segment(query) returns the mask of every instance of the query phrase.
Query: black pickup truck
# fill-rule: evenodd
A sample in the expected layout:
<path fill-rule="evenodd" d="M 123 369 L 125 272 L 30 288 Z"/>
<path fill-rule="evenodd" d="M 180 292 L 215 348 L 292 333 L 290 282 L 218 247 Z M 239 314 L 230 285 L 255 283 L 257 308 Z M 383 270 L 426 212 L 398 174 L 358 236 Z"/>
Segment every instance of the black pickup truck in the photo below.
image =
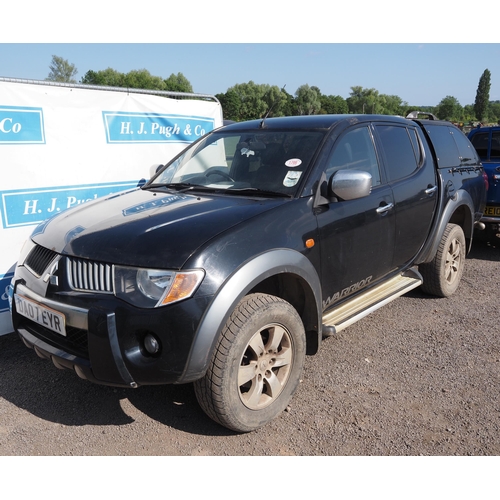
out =
<path fill-rule="evenodd" d="M 98 199 L 55 216 L 37 227 L 22 251 L 10 289 L 13 324 L 25 344 L 59 367 L 74 370 L 81 378 L 102 384 L 133 388 L 144 385 L 194 382 L 196 396 L 203 410 L 219 424 L 243 433 L 264 425 L 285 409 L 299 384 L 306 355 L 316 354 L 324 338 L 332 335 L 415 287 L 444 298 L 454 292 L 459 283 L 475 229 L 485 207 L 486 189 L 483 169 L 476 152 L 464 134 L 450 123 L 435 120 L 372 115 L 323 115 L 264 119 L 228 125 L 205 136 L 163 167 L 143 187 Z"/>

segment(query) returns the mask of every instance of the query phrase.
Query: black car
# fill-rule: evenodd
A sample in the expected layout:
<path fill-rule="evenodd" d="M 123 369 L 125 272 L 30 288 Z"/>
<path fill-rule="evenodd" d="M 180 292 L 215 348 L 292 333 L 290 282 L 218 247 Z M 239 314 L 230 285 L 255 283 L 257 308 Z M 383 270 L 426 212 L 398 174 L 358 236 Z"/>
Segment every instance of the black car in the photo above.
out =
<path fill-rule="evenodd" d="M 13 325 L 26 344 L 59 367 L 74 370 L 81 378 L 106 385 L 132 387 L 153 384 L 194 382 L 199 403 L 211 418 L 231 429 L 247 432 L 268 422 L 287 406 L 300 381 L 305 355 L 317 352 L 323 337 L 340 330 L 394 298 L 423 283 L 416 264 L 430 277 L 428 291 L 446 296 L 456 289 L 484 197 L 484 182 L 477 156 L 469 155 L 467 165 L 461 163 L 458 145 L 448 156 L 457 162 L 455 175 L 439 168 L 428 125 L 400 117 L 339 115 L 278 118 L 230 124 L 203 137 L 162 168 L 150 181 L 140 188 L 98 199 L 57 215 L 38 226 L 22 251 L 11 287 Z M 448 129 L 452 124 L 430 124 Z"/>

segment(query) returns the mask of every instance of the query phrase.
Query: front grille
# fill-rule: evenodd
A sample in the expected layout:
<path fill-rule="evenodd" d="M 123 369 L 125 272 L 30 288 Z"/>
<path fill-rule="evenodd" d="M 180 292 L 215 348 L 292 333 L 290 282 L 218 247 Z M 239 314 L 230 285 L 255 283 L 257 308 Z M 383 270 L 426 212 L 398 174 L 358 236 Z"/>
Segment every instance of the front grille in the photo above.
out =
<path fill-rule="evenodd" d="M 67 258 L 67 273 L 70 285 L 74 290 L 107 293 L 113 293 L 112 272 L 112 265 L 75 258 Z"/>
<path fill-rule="evenodd" d="M 38 245 L 36 245 L 31 251 L 28 256 L 25 262 L 25 266 L 33 273 L 38 277 L 40 277 L 50 264 L 58 255 L 55 251 L 50 250 Z"/>

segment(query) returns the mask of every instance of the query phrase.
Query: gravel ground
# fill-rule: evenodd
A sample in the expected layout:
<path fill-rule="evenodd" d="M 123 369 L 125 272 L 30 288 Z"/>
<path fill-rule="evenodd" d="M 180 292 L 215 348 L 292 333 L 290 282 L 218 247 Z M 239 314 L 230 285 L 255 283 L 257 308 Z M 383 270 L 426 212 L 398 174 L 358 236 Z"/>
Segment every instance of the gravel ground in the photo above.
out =
<path fill-rule="evenodd" d="M 415 290 L 324 342 L 319 354 L 307 358 L 303 381 L 288 410 L 264 428 L 248 434 L 235 434 L 213 423 L 199 409 L 191 386 L 142 387 L 136 390 L 125 390 L 94 385 L 39 358 L 13 334 L 0 337 L 0 455 L 5 456 L 415 456 L 500 456 L 500 354 L 498 309 L 500 240 L 496 243 L 476 242 L 467 262 L 461 286 L 452 298 L 435 299 Z"/>

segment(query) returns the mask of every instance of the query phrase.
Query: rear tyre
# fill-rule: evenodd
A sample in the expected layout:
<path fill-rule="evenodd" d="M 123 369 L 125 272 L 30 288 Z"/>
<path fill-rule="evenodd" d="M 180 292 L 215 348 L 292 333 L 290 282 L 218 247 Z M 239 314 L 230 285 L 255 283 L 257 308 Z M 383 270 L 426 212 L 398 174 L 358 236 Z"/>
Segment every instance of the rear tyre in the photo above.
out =
<path fill-rule="evenodd" d="M 430 262 L 419 266 L 419 270 L 423 278 L 423 283 L 422 288 L 425 293 L 441 297 L 447 297 L 453 294 L 458 287 L 463 273 L 466 255 L 466 243 L 464 234 L 462 228 L 455 224 L 447 224 L 434 259 Z"/>
<path fill-rule="evenodd" d="M 252 294 L 242 299 L 229 318 L 221 333 L 208 370 L 205 377 L 194 383 L 195 393 L 200 406 L 210 418 L 229 429 L 239 432 L 248 432 L 263 426 L 282 412 L 288 405 L 299 384 L 304 364 L 306 347 L 304 328 L 300 317 L 295 309 L 287 302 L 275 296 L 264 294 Z"/>

